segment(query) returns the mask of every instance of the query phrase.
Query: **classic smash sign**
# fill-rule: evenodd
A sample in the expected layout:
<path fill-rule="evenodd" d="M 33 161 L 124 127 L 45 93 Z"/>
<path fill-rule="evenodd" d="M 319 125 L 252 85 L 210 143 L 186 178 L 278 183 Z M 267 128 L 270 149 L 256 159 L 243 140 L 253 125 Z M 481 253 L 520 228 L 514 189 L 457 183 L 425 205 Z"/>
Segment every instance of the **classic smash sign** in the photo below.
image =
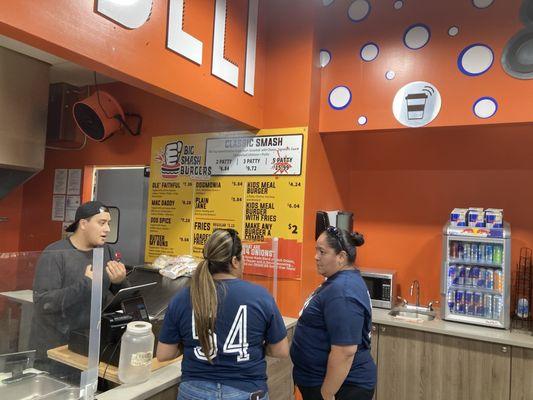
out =
<path fill-rule="evenodd" d="M 184 10 L 185 0 L 169 0 L 167 39 L 167 48 L 202 66 L 203 42 L 183 30 L 184 22 Z M 148 21 L 152 12 L 153 0 L 130 0 L 126 2 L 122 0 L 96 0 L 96 8 L 97 12 L 130 29 L 137 29 Z M 224 42 L 226 30 L 226 6 L 227 0 L 215 0 L 214 28 L 212 66 L 212 74 L 235 87 L 239 86 L 238 78 L 239 74 L 239 67 L 224 58 Z M 244 91 L 253 96 L 254 92 L 257 31 L 258 8 L 259 0 L 248 0 L 248 15 L 245 68 Z"/>

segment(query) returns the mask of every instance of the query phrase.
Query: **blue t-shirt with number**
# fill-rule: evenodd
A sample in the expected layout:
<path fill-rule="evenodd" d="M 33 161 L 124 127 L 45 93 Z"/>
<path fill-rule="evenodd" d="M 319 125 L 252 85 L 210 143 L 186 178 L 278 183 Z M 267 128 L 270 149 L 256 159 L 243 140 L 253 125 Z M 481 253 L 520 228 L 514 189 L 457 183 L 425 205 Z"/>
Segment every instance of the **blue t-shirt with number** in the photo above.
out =
<path fill-rule="evenodd" d="M 189 288 L 180 291 L 172 300 L 166 313 L 164 323 L 158 339 L 161 343 L 172 344 L 183 343 L 184 351 L 182 366 L 182 381 L 203 380 L 220 383 L 248 392 L 260 390 L 267 391 L 266 378 L 265 344 L 276 344 L 286 337 L 285 324 L 272 296 L 263 287 L 238 279 L 216 280 L 219 303 L 215 327 L 217 351 L 211 365 L 201 350 L 200 344 L 193 327 L 194 322 Z"/>
<path fill-rule="evenodd" d="M 296 326 L 291 348 L 291 358 L 294 365 L 293 377 L 298 386 L 311 387 L 321 386 L 325 377 L 331 345 L 358 345 L 357 350 L 350 370 L 344 383 L 368 389 L 374 388 L 376 383 L 376 366 L 370 353 L 371 337 L 371 305 L 367 287 L 358 270 L 346 270 L 338 272 L 326 280 L 306 301 Z"/>

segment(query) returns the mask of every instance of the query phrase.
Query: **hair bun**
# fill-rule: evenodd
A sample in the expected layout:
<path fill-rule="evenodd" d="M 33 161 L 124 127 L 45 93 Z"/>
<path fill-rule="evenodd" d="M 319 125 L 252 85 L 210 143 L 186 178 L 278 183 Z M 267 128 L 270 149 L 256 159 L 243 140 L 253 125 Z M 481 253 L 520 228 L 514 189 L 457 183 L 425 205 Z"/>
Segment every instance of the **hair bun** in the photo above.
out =
<path fill-rule="evenodd" d="M 358 247 L 364 244 L 365 240 L 363 235 L 357 232 L 354 232 L 350 233 L 350 237 L 351 237 L 355 246 Z"/>

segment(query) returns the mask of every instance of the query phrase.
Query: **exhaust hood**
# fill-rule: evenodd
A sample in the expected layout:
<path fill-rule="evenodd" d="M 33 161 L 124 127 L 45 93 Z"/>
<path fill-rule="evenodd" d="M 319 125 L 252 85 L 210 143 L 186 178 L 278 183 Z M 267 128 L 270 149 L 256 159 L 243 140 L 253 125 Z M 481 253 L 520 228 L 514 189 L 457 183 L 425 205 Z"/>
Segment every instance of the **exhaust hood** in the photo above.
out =
<path fill-rule="evenodd" d="M 49 81 L 49 64 L 7 49 L 0 46 L 0 199 L 6 196 L 11 190 L 25 182 L 44 167 Z"/>

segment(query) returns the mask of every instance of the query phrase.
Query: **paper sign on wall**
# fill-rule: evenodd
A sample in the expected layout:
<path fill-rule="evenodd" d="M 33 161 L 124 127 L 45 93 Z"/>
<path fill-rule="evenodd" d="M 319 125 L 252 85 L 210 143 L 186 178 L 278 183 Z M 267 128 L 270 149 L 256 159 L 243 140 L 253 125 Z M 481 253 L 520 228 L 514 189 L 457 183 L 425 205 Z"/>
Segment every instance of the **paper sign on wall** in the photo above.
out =
<path fill-rule="evenodd" d="M 278 254 L 278 277 L 301 278 L 303 208 L 305 179 L 305 162 L 306 128 L 264 130 L 257 132 L 237 132 L 156 137 L 152 139 L 151 169 L 146 242 L 146 261 L 150 262 L 162 254 L 174 255 L 189 254 L 201 257 L 203 245 L 213 230 L 219 228 L 235 228 L 243 241 L 243 253 L 245 257 L 245 273 L 271 276 L 273 271 L 272 238 L 279 237 Z"/>

